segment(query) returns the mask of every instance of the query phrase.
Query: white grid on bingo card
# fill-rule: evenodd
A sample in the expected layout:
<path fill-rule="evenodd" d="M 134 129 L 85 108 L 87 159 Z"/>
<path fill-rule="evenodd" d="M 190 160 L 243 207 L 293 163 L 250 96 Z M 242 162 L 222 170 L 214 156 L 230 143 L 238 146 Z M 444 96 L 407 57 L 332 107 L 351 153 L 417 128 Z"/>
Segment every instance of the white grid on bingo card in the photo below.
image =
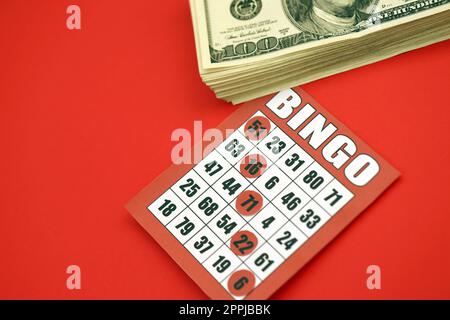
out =
<path fill-rule="evenodd" d="M 177 240 L 181 242 L 197 261 L 229 292 L 227 282 L 233 273 L 242 269 L 252 272 L 256 280 L 255 288 L 295 252 L 353 197 L 352 193 L 339 182 L 279 128 L 270 121 L 270 128 L 266 135 L 259 140 L 252 140 L 245 136 L 244 124 L 225 141 L 148 207 L 149 209 Z M 255 212 L 246 212 L 240 204 L 244 199 L 238 198 L 253 191 L 262 204 Z M 250 167 L 245 161 L 252 154 L 257 155 L 256 159 L 262 159 L 261 171 L 247 172 Z M 232 295 L 236 299 L 244 299 L 247 294 L 240 296 Z"/>
<path fill-rule="evenodd" d="M 176 195 L 172 190 L 169 189 L 164 193 L 151 204 L 147 208 L 163 225 L 167 225 L 170 221 L 180 214 L 186 207 L 186 206 Z"/>

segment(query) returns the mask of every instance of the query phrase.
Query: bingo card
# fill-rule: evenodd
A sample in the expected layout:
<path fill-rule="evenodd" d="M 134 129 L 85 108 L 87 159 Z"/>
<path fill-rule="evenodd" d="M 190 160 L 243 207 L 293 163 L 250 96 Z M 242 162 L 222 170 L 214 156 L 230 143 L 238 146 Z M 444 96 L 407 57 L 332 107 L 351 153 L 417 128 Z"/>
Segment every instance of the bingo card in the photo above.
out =
<path fill-rule="evenodd" d="M 175 165 L 168 169 L 127 204 L 127 208 L 134 217 L 209 296 L 214 299 L 266 299 L 304 265 L 340 232 L 398 177 L 398 172 L 302 90 L 296 88 L 282 91 L 272 96 L 252 101 L 239 107 L 219 128 L 223 134 L 235 129 L 197 164 Z M 194 148 L 204 147 L 198 143 Z"/>

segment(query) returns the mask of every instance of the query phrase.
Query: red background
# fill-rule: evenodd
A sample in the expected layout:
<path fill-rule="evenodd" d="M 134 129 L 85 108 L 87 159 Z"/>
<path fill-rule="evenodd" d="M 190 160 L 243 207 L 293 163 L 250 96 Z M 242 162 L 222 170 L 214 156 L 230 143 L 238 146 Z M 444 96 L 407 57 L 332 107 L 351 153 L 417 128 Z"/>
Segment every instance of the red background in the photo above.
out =
<path fill-rule="evenodd" d="M 175 128 L 193 129 L 193 120 L 202 120 L 204 129 L 215 127 L 236 108 L 217 99 L 201 81 L 198 74 L 188 0 L 166 1 L 157 5 L 152 1 L 106 1 L 18 0 L 0 1 L 0 298 L 70 298 L 205 299 L 205 295 L 126 211 L 123 205 L 143 187 L 171 164 L 170 153 L 175 143 L 169 139 Z M 403 176 L 331 244 L 274 295 L 275 299 L 346 298 L 450 298 L 450 180 L 449 127 L 450 42 L 446 41 L 381 62 L 304 85 L 304 89 L 398 169 Z M 77 3 L 82 10 L 82 30 L 68 31 L 65 24 L 67 5 Z M 372 292 L 366 288 L 366 267 L 372 264 L 380 265 L 382 272 L 382 290 Z M 72 264 L 80 265 L 82 272 L 82 290 L 66 290 L 66 267 Z"/>

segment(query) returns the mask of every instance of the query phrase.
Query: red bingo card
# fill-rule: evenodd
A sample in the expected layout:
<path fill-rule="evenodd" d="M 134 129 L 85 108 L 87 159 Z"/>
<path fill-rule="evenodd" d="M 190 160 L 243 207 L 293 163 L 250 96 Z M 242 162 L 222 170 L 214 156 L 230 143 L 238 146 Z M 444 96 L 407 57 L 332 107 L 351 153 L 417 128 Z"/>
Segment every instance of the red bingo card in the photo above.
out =
<path fill-rule="evenodd" d="M 219 128 L 224 134 L 232 132 L 197 164 L 171 166 L 127 204 L 127 208 L 134 217 L 156 240 L 197 284 L 213 299 L 266 299 L 310 260 L 349 224 L 400 175 L 395 169 L 303 91 L 297 88 L 285 90 L 269 97 L 258 99 L 240 106 Z M 199 143 L 195 148 L 203 148 Z"/>

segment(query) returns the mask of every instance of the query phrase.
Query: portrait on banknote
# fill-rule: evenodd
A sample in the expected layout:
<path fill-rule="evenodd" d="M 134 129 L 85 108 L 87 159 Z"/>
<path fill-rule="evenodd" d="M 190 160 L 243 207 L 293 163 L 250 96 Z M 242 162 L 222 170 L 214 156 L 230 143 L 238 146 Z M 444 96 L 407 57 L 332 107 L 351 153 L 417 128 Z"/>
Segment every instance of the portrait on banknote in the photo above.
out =
<path fill-rule="evenodd" d="M 286 13 L 289 18 L 300 30 L 321 36 L 330 36 L 348 33 L 362 27 L 362 23 L 366 21 L 370 16 L 370 12 L 378 0 L 283 0 Z"/>

